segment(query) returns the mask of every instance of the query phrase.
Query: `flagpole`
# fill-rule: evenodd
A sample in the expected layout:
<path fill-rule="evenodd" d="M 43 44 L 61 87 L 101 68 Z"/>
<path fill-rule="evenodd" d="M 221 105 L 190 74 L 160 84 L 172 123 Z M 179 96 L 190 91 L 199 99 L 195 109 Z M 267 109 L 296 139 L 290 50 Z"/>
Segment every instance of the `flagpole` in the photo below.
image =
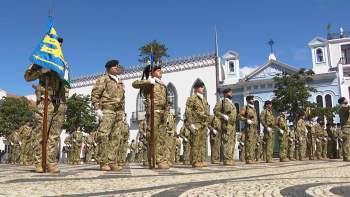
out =
<path fill-rule="evenodd" d="M 48 86 L 47 88 L 48 80 L 48 76 L 46 76 L 45 79 L 45 93 L 44 110 L 44 117 L 43 128 L 43 132 L 42 155 L 42 162 L 43 172 L 46 173 L 46 154 L 47 148 L 46 150 L 47 144 L 47 119 L 48 101 Z"/>
<path fill-rule="evenodd" d="M 151 92 L 151 124 L 152 140 L 152 155 L 153 169 L 155 169 L 155 141 L 154 124 L 154 85 L 152 85 Z M 151 64 L 151 76 L 153 79 L 154 75 L 153 70 L 154 72 L 153 63 L 153 55 L 150 56 L 152 57 Z M 151 46 L 151 54 L 153 54 L 153 50 Z"/>

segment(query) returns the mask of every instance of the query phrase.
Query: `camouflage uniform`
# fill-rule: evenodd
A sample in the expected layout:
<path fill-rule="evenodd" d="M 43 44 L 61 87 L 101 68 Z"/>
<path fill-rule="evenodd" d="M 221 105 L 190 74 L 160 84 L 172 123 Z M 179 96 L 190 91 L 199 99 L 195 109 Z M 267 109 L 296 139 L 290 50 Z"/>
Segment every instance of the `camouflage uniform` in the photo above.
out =
<path fill-rule="evenodd" d="M 242 133 L 242 132 L 238 135 L 238 139 L 237 139 L 240 144 L 239 146 L 240 148 L 240 153 L 241 151 L 240 157 L 242 162 L 245 162 L 245 133 Z M 242 144 L 243 142 L 243 146 Z"/>
<path fill-rule="evenodd" d="M 144 145 L 142 141 L 139 141 L 137 145 L 138 151 L 138 163 L 142 163 L 144 159 L 143 156 L 143 147 Z"/>
<path fill-rule="evenodd" d="M 220 154 L 221 138 L 221 121 L 216 116 L 212 115 L 210 117 L 209 115 L 208 127 L 210 131 L 210 137 L 211 155 L 211 161 L 212 163 L 219 162 L 220 158 Z M 217 132 L 218 133 L 214 134 L 213 130 L 216 130 Z"/>
<path fill-rule="evenodd" d="M 129 124 L 126 122 L 124 122 L 120 144 L 118 155 L 118 165 L 121 165 L 126 163 L 127 152 L 128 146 L 128 141 L 130 137 Z"/>
<path fill-rule="evenodd" d="M 118 78 L 118 82 L 109 75 L 105 75 L 97 80 L 91 92 L 92 104 L 96 110 L 101 109 L 103 114 L 103 119 L 100 123 L 97 133 L 98 155 L 98 160 L 101 166 L 108 164 L 116 164 L 117 154 L 118 148 L 120 143 L 123 120 L 124 115 L 125 95 L 124 85 L 122 81 Z M 102 99 L 102 105 L 99 104 Z"/>
<path fill-rule="evenodd" d="M 169 111 L 167 111 L 167 124 L 166 131 L 167 135 L 166 136 L 166 156 L 169 164 L 170 163 L 174 163 L 173 151 L 174 145 L 174 141 L 173 139 L 176 134 L 176 126 L 173 120 L 173 114 Z"/>
<path fill-rule="evenodd" d="M 152 141 L 151 130 L 151 98 L 152 86 L 154 86 L 154 125 L 155 147 L 155 159 L 156 164 L 160 163 L 165 164 L 167 163 L 166 152 L 166 122 L 166 115 L 165 106 L 167 103 L 167 88 L 163 82 L 159 83 L 157 82 L 153 85 L 149 84 L 148 80 L 137 80 L 132 83 L 133 88 L 142 89 L 144 96 L 146 99 L 147 113 L 146 111 L 147 123 L 147 139 L 149 147 L 153 147 Z M 150 167 L 153 166 L 152 162 L 152 148 L 150 148 L 148 152 L 148 158 Z"/>
<path fill-rule="evenodd" d="M 271 161 L 272 159 L 273 152 L 274 146 L 275 133 L 274 129 L 278 129 L 278 128 L 275 123 L 275 118 L 273 114 L 272 110 L 266 109 L 263 111 L 262 111 L 260 116 L 261 118 L 261 123 L 264 127 L 264 141 L 266 144 L 266 148 L 265 152 L 266 156 L 266 162 Z M 268 128 L 272 129 L 270 130 L 272 131 L 268 131 Z"/>
<path fill-rule="evenodd" d="M 300 119 L 299 119 L 297 123 L 297 130 L 296 134 L 297 138 L 299 141 L 299 160 L 301 160 L 305 159 L 306 153 L 306 139 L 307 131 L 306 129 L 304 120 Z"/>
<path fill-rule="evenodd" d="M 137 145 L 133 143 L 130 143 L 128 148 L 130 149 L 131 158 L 130 159 L 130 163 L 134 163 L 135 161 L 135 157 L 136 153 Z"/>
<path fill-rule="evenodd" d="M 11 149 L 11 163 L 13 164 L 17 164 L 18 157 L 20 152 L 21 146 L 19 145 L 20 139 L 19 133 L 14 132 L 10 135 L 9 140 L 9 142 L 13 143 L 13 145 Z"/>
<path fill-rule="evenodd" d="M 35 64 L 32 64 L 26 69 L 24 77 L 27 82 L 32 81 L 39 79 L 39 85 L 45 85 L 46 77 L 48 75 L 48 92 L 47 121 L 48 134 L 47 145 L 47 152 L 46 163 L 53 166 L 56 161 L 58 146 L 60 139 L 61 128 L 64 120 L 64 114 L 68 96 L 69 94 L 69 87 L 66 85 L 64 85 L 55 72 L 52 70 L 44 74 L 40 71 L 42 67 Z M 42 159 L 43 123 L 44 111 L 45 89 L 38 87 L 36 91 L 37 95 L 42 95 L 37 98 L 37 104 L 35 114 L 35 125 L 37 128 L 37 143 L 34 150 L 37 164 L 42 164 Z M 60 102 L 56 102 L 59 98 Z M 69 68 L 67 64 L 66 65 L 69 71 Z"/>
<path fill-rule="evenodd" d="M 72 161 L 75 165 L 76 164 L 80 163 L 80 156 L 82 148 L 83 137 L 83 133 L 80 131 L 74 131 L 72 135 Z M 75 139 L 75 143 L 74 141 Z"/>
<path fill-rule="evenodd" d="M 180 158 L 181 146 L 181 141 L 178 137 L 176 140 L 176 150 L 175 163 L 179 163 L 180 162 Z"/>
<path fill-rule="evenodd" d="M 263 149 L 263 142 L 264 144 L 263 136 L 257 136 L 256 152 L 256 161 L 258 161 L 262 159 Z"/>
<path fill-rule="evenodd" d="M 327 135 L 328 138 L 328 134 L 326 135 L 324 135 L 328 132 L 325 132 L 324 128 L 319 124 L 317 124 L 315 125 L 316 135 L 316 140 L 317 138 L 319 142 L 316 143 L 317 147 L 317 158 L 320 159 L 326 158 L 326 154 L 327 142 L 325 139 Z"/>
<path fill-rule="evenodd" d="M 34 148 L 36 143 L 37 143 L 36 139 L 37 133 L 34 131 L 32 131 L 31 136 L 31 140 L 29 152 L 29 156 L 28 158 L 29 162 L 33 164 L 34 162 L 35 164 L 35 155 Z"/>
<path fill-rule="evenodd" d="M 311 121 L 307 121 L 305 124 L 308 131 L 308 135 L 307 133 L 308 139 L 307 145 L 308 147 L 308 155 L 310 160 L 314 160 L 315 151 L 316 137 L 316 130 Z"/>
<path fill-rule="evenodd" d="M 289 133 L 288 146 L 289 146 L 288 153 L 288 157 L 290 160 L 294 160 L 294 159 L 295 143 L 296 139 L 295 135 L 294 130 L 289 130 L 288 135 Z"/>
<path fill-rule="evenodd" d="M 192 161 L 192 165 L 199 163 L 203 163 L 205 160 L 206 141 L 207 137 L 207 129 L 208 109 L 208 105 L 207 101 L 205 97 L 201 98 L 196 93 L 187 99 L 186 106 L 185 114 L 187 122 L 186 123 L 188 130 L 192 124 L 195 126 L 195 130 L 191 134 L 191 147 Z"/>
<path fill-rule="evenodd" d="M 143 165 L 149 165 L 148 162 L 149 164 L 148 155 L 149 145 L 147 144 L 149 144 L 146 137 L 145 139 L 144 137 L 143 144 L 144 142 L 143 151 L 143 159 L 144 157 Z"/>
<path fill-rule="evenodd" d="M 68 147 L 72 145 L 72 134 L 71 134 L 65 138 L 64 142 L 67 146 L 66 145 L 67 149 L 67 162 L 69 165 L 72 161 L 72 147 Z"/>
<path fill-rule="evenodd" d="M 226 98 L 216 103 L 214 110 L 214 115 L 222 121 L 221 128 L 223 135 L 222 134 L 223 146 L 224 163 L 230 162 L 234 162 L 233 159 L 236 141 L 236 125 L 237 111 L 235 106 L 232 102 L 232 101 Z M 224 115 L 226 115 L 229 117 L 228 121 L 224 120 Z"/>
<path fill-rule="evenodd" d="M 288 126 L 287 122 L 285 118 L 285 116 L 281 115 L 275 119 L 275 123 L 277 126 L 279 130 L 283 130 L 283 134 L 282 135 L 280 131 L 278 131 L 279 148 L 279 152 L 280 160 L 282 161 L 286 159 L 288 160 L 287 156 L 288 144 Z"/>
<path fill-rule="evenodd" d="M 346 161 L 350 161 L 350 120 L 349 115 L 350 105 L 341 105 L 339 110 L 339 114 L 341 122 L 341 125 L 343 133 L 343 160 Z"/>
<path fill-rule="evenodd" d="M 341 144 L 342 146 L 342 140 L 341 142 L 342 137 L 342 133 L 340 128 L 337 128 L 335 132 L 335 139 L 336 137 L 335 142 L 336 144 L 337 142 L 338 146 L 337 158 L 342 157 L 342 148 Z"/>
<path fill-rule="evenodd" d="M 99 159 L 98 154 L 99 149 L 99 145 L 97 144 L 98 132 L 96 132 L 98 131 L 94 132 L 93 137 L 94 141 L 97 145 L 98 146 L 94 146 L 94 159 L 97 164 L 99 164 L 99 160 L 97 159 Z"/>
<path fill-rule="evenodd" d="M 255 153 L 256 146 L 258 133 L 257 129 L 258 125 L 258 119 L 256 111 L 254 107 L 249 105 L 247 105 L 242 107 L 239 113 L 239 118 L 240 120 L 245 122 L 245 148 L 246 158 L 246 162 L 250 161 L 254 161 Z M 249 125 L 246 120 L 250 120 L 254 123 L 253 124 Z"/>
<path fill-rule="evenodd" d="M 335 137 L 334 138 L 335 129 L 331 128 L 328 129 L 327 127 L 328 138 L 327 145 L 327 157 L 329 158 L 333 158 L 335 149 L 334 148 L 334 143 L 335 145 L 334 141 Z"/>
<path fill-rule="evenodd" d="M 184 140 L 182 140 L 184 152 L 183 150 L 183 158 L 184 164 L 190 164 L 192 156 L 191 155 L 191 137 L 190 133 L 191 133 L 189 129 L 185 126 L 183 126 L 180 130 L 180 137 Z M 187 143 L 186 141 L 185 139 L 187 139 Z"/>
<path fill-rule="evenodd" d="M 29 156 L 30 149 L 32 148 L 32 144 L 31 146 L 32 141 L 31 136 L 32 138 L 32 131 L 31 127 L 24 125 L 19 130 L 19 132 L 20 140 L 22 144 L 21 146 L 20 161 L 21 164 L 26 164 L 27 166 L 30 159 L 31 159 Z"/>
<path fill-rule="evenodd" d="M 147 136 L 146 132 L 147 134 L 147 120 L 144 120 L 140 122 L 139 127 L 139 137 L 144 137 L 146 134 L 146 138 Z"/>
<path fill-rule="evenodd" d="M 84 142 L 87 146 L 86 161 L 86 163 L 91 163 L 92 155 L 93 151 L 94 147 L 93 149 L 94 140 L 92 135 L 88 135 L 87 137 L 86 135 Z"/>

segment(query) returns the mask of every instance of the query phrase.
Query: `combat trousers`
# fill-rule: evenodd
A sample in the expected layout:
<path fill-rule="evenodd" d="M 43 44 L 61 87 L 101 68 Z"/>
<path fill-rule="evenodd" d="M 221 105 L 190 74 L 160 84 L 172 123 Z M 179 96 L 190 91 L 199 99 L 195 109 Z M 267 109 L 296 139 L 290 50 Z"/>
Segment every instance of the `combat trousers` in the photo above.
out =
<path fill-rule="evenodd" d="M 128 140 L 121 140 L 121 142 L 118 153 L 118 159 L 117 157 L 118 164 L 126 163 L 127 152 L 128 146 Z"/>
<path fill-rule="evenodd" d="M 123 125 L 123 121 L 122 118 L 124 114 L 124 112 L 120 110 L 116 112 L 109 110 L 104 109 L 103 112 L 103 119 L 99 126 L 97 136 L 97 143 L 99 147 L 98 152 L 98 159 L 100 163 L 100 165 L 111 164 L 112 164 L 116 163 L 117 153 L 120 142 L 121 136 L 121 129 Z"/>
<path fill-rule="evenodd" d="M 311 139 L 309 139 L 308 143 L 307 141 L 308 149 L 308 153 L 309 159 L 314 159 L 315 151 L 315 146 L 316 142 L 314 137 L 313 136 L 313 140 L 311 144 Z"/>
<path fill-rule="evenodd" d="M 80 163 L 80 156 L 82 145 L 81 143 L 74 143 L 72 149 L 73 150 L 72 153 L 72 162 L 76 163 Z"/>
<path fill-rule="evenodd" d="M 32 149 L 32 145 L 31 145 L 30 141 L 22 139 L 21 151 L 20 158 L 20 163 L 26 163 L 30 162 L 31 158 L 30 153 L 30 149 Z"/>
<path fill-rule="evenodd" d="M 262 152 L 261 159 L 264 161 L 266 161 L 266 143 L 264 140 L 262 143 Z"/>
<path fill-rule="evenodd" d="M 223 131 L 223 156 L 224 162 L 232 162 L 235 148 L 236 138 L 236 132 L 235 125 L 232 125 L 228 124 L 227 127 L 227 131 Z"/>
<path fill-rule="evenodd" d="M 172 146 L 171 153 L 172 163 L 175 163 L 176 151 L 176 138 L 173 138 L 172 142 Z M 177 133 L 173 134 L 176 135 L 176 134 Z"/>
<path fill-rule="evenodd" d="M 11 163 L 13 163 L 17 164 L 18 157 L 20 152 L 20 148 L 22 148 L 18 145 L 20 144 L 15 144 L 17 145 L 12 146 L 11 155 Z"/>
<path fill-rule="evenodd" d="M 172 158 L 172 154 L 173 142 L 173 133 L 169 134 L 171 133 L 166 133 L 166 151 L 167 163 L 172 163 L 174 162 L 174 158 Z"/>
<path fill-rule="evenodd" d="M 167 163 L 168 159 L 166 156 L 167 151 L 166 148 L 166 134 L 167 136 L 166 129 L 166 120 L 164 117 L 164 110 L 154 110 L 154 125 L 155 145 L 155 160 L 156 164 L 161 163 Z M 148 133 L 147 131 L 147 136 L 149 136 L 148 142 L 149 146 L 148 157 L 150 167 L 151 166 L 153 166 L 152 160 L 153 150 L 153 142 L 151 132 L 151 118 L 150 114 L 147 114 L 147 127 Z"/>
<path fill-rule="evenodd" d="M 339 156 L 340 158 L 343 157 L 343 142 L 339 142 Z"/>
<path fill-rule="evenodd" d="M 295 157 L 298 161 L 299 157 L 299 144 L 300 144 L 298 140 L 297 143 L 295 145 Z"/>
<path fill-rule="evenodd" d="M 69 147 L 67 151 L 67 157 L 66 162 L 68 165 L 71 161 L 71 152 Z"/>
<path fill-rule="evenodd" d="M 245 138 L 245 145 L 246 161 L 253 161 L 255 156 L 255 152 L 257 140 L 257 136 L 258 136 L 257 132 L 257 128 L 256 128 L 253 126 L 246 124 L 247 125 L 246 129 Z"/>
<path fill-rule="evenodd" d="M 293 142 L 289 142 L 288 155 L 289 159 L 294 159 L 295 144 L 294 140 Z"/>
<path fill-rule="evenodd" d="M 299 159 L 305 158 L 306 156 L 306 137 L 303 137 L 302 141 L 300 142 L 299 143 Z"/>
<path fill-rule="evenodd" d="M 245 150 L 245 146 L 240 145 L 241 147 L 241 152 L 240 150 L 241 156 L 241 161 L 244 162 L 245 162 L 246 157 Z"/>
<path fill-rule="evenodd" d="M 191 144 L 192 162 L 193 164 L 199 162 L 204 162 L 205 160 L 205 148 L 203 149 L 203 143 L 205 147 L 206 141 L 207 128 L 205 124 L 199 123 L 194 123 L 194 125 L 196 129 L 192 132 L 191 133 Z"/>
<path fill-rule="evenodd" d="M 190 139 L 186 139 L 189 141 L 185 142 L 183 139 L 183 150 L 184 148 L 183 155 L 183 159 L 184 163 L 186 162 L 190 162 L 192 157 L 191 156 L 191 146 Z"/>
<path fill-rule="evenodd" d="M 176 147 L 175 159 L 175 163 L 179 163 L 180 161 L 180 157 L 181 147 Z"/>
<path fill-rule="evenodd" d="M 259 161 L 261 159 L 262 151 L 263 147 L 262 149 L 262 144 L 260 144 L 256 146 L 256 161 Z"/>
<path fill-rule="evenodd" d="M 350 161 L 350 128 L 346 128 L 348 127 L 344 128 L 343 129 L 343 145 L 342 143 L 343 147 L 343 157 L 344 161 Z"/>
<path fill-rule="evenodd" d="M 130 163 L 135 163 L 135 157 L 136 153 L 135 152 L 137 151 L 131 150 L 130 153 L 131 154 Z"/>
<path fill-rule="evenodd" d="M 327 141 L 327 157 L 329 158 L 333 158 L 333 157 L 334 151 L 333 153 L 334 149 L 333 148 L 334 144 L 334 140 L 333 139 L 329 141 Z"/>
<path fill-rule="evenodd" d="M 87 149 L 86 158 L 86 162 L 91 162 L 92 157 L 93 149 L 92 147 L 88 147 Z"/>
<path fill-rule="evenodd" d="M 144 161 L 142 162 L 147 163 L 148 161 L 148 148 L 143 150 L 143 155 Z"/>
<path fill-rule="evenodd" d="M 142 149 L 138 151 L 138 163 L 142 163 L 143 159 L 144 161 L 143 154 L 143 150 Z"/>
<path fill-rule="evenodd" d="M 98 161 L 99 163 L 99 157 L 98 153 L 99 151 L 99 146 L 98 144 L 95 148 L 94 152 L 94 156 L 96 164 Z"/>
<path fill-rule="evenodd" d="M 47 124 L 48 131 L 47 140 L 47 145 L 46 149 L 47 149 L 46 163 L 49 165 L 54 164 L 56 161 L 58 146 L 60 139 L 61 128 L 64 120 L 65 104 L 62 103 L 58 106 L 53 105 L 49 99 L 48 103 Z M 34 149 L 35 154 L 36 164 L 42 164 L 42 157 L 43 129 L 44 107 L 44 100 L 41 100 L 39 104 L 36 107 L 35 120 L 35 124 L 37 128 L 37 142 L 35 146 L 35 151 Z"/>
<path fill-rule="evenodd" d="M 217 131 L 217 134 L 216 135 L 212 134 L 210 134 L 210 139 L 211 137 L 210 141 L 211 149 L 211 159 L 212 163 L 214 161 L 219 161 L 220 152 L 221 138 L 221 132 Z"/>
<path fill-rule="evenodd" d="M 266 144 L 265 155 L 266 153 L 266 161 L 272 160 L 273 151 L 274 147 L 274 139 L 275 137 L 274 130 L 271 130 L 271 132 L 268 132 L 266 127 L 264 130 L 264 141 Z"/>
<path fill-rule="evenodd" d="M 284 159 L 288 158 L 287 157 L 288 143 L 287 133 L 286 135 L 286 133 L 283 135 L 279 135 L 279 156 L 281 160 Z"/>

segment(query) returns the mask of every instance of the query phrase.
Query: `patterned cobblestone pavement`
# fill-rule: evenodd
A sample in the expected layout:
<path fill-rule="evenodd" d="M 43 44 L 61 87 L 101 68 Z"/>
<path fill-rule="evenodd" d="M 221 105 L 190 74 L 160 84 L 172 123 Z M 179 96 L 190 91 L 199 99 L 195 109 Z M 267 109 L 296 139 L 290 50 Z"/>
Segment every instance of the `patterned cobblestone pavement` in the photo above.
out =
<path fill-rule="evenodd" d="M 309 161 L 297 161 L 285 163 L 247 165 L 240 163 L 236 166 L 228 167 L 221 165 L 210 165 L 206 168 L 194 169 L 186 165 L 177 165 L 168 170 L 151 170 L 139 164 L 131 164 L 118 172 L 101 172 L 98 165 L 73 165 L 59 164 L 62 173 L 54 174 L 40 174 L 34 173 L 34 166 L 24 166 L 4 164 L 0 164 L 0 196 L 153 196 L 157 197 L 172 196 L 190 197 L 219 196 L 321 196 L 350 196 L 350 163 L 339 160 Z"/>

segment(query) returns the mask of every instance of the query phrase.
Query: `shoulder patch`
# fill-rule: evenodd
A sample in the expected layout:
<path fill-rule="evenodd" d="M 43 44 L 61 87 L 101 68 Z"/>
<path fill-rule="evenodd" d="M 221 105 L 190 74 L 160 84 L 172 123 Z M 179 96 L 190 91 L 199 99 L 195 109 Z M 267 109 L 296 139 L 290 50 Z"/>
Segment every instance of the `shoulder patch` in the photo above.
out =
<path fill-rule="evenodd" d="M 97 80 L 95 84 L 98 85 L 100 82 L 100 80 Z"/>

